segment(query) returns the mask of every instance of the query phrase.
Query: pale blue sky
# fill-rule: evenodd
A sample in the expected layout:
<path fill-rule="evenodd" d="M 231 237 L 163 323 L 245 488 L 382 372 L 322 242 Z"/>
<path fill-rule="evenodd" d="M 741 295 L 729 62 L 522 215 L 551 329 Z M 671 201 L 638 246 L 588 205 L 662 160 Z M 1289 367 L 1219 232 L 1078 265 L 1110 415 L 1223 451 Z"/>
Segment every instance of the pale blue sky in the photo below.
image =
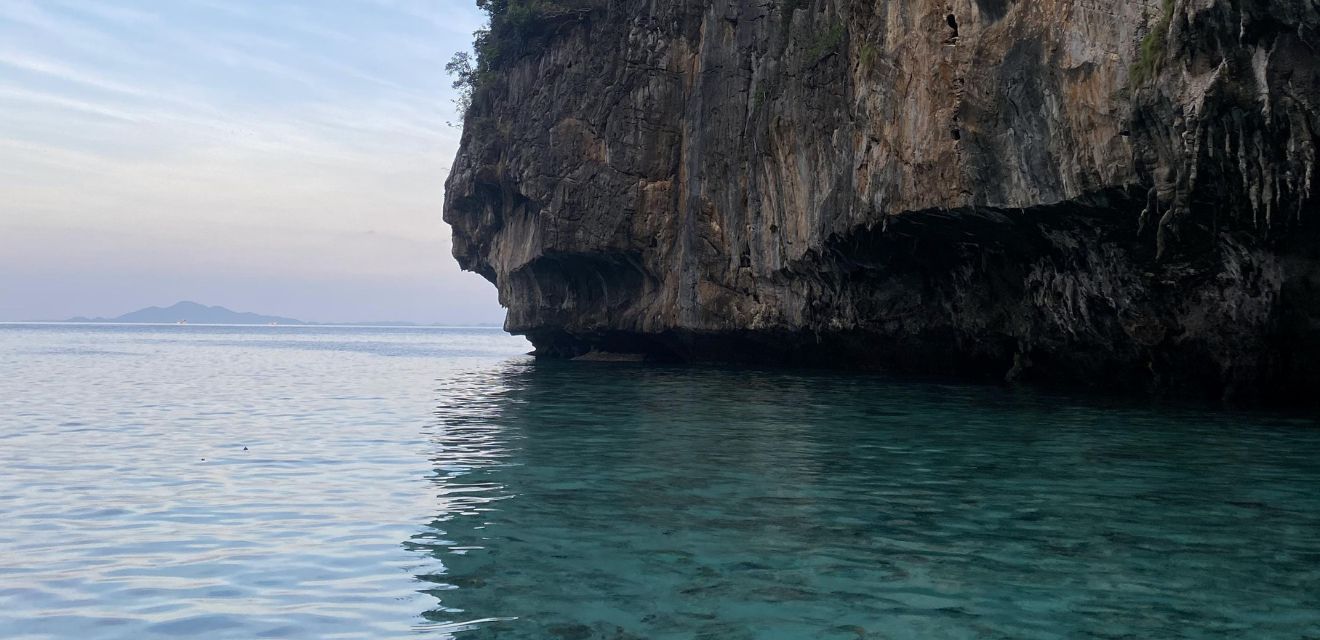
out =
<path fill-rule="evenodd" d="M 450 257 L 449 230 L 441 221 L 444 182 L 459 136 L 445 63 L 455 51 L 466 49 L 483 18 L 470 0 L 0 0 L 0 320 L 55 319 L 79 315 L 110 315 L 186 299 L 243 310 L 328 321 L 381 320 L 496 322 L 502 319 L 493 287 L 477 276 L 460 272 Z"/>

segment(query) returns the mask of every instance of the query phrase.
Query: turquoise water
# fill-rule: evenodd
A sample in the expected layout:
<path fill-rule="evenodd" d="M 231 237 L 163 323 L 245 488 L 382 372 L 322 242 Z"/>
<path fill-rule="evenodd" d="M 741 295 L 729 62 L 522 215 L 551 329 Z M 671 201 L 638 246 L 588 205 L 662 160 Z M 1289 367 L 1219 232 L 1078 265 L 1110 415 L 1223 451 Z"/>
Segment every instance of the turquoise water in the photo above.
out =
<path fill-rule="evenodd" d="M 4 638 L 373 638 L 728 639 L 1320 637 L 1320 426 L 1304 418 L 1149 406 L 1010 390 L 837 374 L 530 361 L 523 341 L 490 330 L 35 326 L 7 325 L 0 329 L 0 634 Z"/>

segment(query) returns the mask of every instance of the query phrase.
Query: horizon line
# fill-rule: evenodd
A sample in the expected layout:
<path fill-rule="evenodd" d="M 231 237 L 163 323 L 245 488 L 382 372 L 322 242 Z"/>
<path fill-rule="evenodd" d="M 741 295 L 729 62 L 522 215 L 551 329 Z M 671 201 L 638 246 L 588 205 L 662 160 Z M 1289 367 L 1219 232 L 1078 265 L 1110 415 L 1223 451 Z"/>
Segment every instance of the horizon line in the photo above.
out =
<path fill-rule="evenodd" d="M 213 327 L 292 327 L 321 328 L 347 327 L 362 328 L 462 328 L 503 329 L 502 323 L 467 324 L 447 323 L 414 323 L 400 324 L 361 322 L 329 323 L 319 322 L 279 323 L 239 323 L 163 322 L 137 322 L 46 320 L 0 320 L 0 325 L 85 325 L 108 326 L 190 326 Z"/>

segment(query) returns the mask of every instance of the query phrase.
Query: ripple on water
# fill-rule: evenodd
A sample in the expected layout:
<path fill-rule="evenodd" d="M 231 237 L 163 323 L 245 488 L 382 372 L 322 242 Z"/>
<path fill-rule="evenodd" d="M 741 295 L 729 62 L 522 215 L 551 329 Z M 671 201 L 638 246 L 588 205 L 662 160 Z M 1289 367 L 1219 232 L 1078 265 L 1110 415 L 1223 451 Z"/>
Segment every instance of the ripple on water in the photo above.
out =
<path fill-rule="evenodd" d="M 967 386 L 898 382 L 879 377 L 724 369 L 530 363 L 524 342 L 490 331 L 168 327 L 13 328 L 0 326 L 0 360 L 21 373 L 0 382 L 0 635 L 27 638 L 269 637 L 646 638 L 843 638 L 1320 637 L 1320 429 L 1308 418 L 1147 407 Z"/>
<path fill-rule="evenodd" d="M 1320 503 L 1307 488 L 1320 478 L 1320 433 L 1309 423 L 1280 430 L 1272 417 L 1125 406 L 981 388 L 899 383 L 873 377 L 634 367 L 597 368 L 544 363 L 509 372 L 497 398 L 442 410 L 432 435 L 440 451 L 436 482 L 447 511 L 413 547 L 443 560 L 436 619 L 498 614 L 507 618 L 465 632 L 469 637 L 693 638 L 1169 637 L 1250 632 L 1257 637 L 1291 637 L 1320 631 L 1320 593 L 1305 586 L 1320 576 L 1306 561 L 1320 552 Z"/>
<path fill-rule="evenodd" d="M 435 599 L 419 592 L 417 574 L 437 569 L 440 561 L 405 550 L 401 544 L 435 514 L 427 482 L 432 452 L 422 433 L 436 405 L 436 379 L 493 369 L 526 350 L 523 342 L 492 331 L 293 331 L 282 334 L 260 329 L 144 327 L 40 328 L 0 327 L 0 356 L 11 373 L 0 386 L 0 510 L 0 636 L 33 638 L 252 637 L 395 637 L 409 634 Z M 265 345 L 276 334 L 284 344 Z"/>

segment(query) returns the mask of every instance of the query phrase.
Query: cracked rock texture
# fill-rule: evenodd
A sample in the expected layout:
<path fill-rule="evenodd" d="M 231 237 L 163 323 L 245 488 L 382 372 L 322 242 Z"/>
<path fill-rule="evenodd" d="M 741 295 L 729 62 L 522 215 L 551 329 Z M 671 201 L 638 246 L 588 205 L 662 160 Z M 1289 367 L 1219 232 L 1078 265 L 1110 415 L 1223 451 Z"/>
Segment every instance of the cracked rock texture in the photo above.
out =
<path fill-rule="evenodd" d="M 478 90 L 447 187 L 445 210 L 459 263 L 494 282 L 508 311 L 506 330 L 527 335 L 541 355 L 571 357 L 593 352 L 626 352 L 681 359 L 850 366 L 1265 401 L 1317 403 L 1320 392 L 1320 175 L 1320 5 L 1314 0 L 616 0 L 547 21 L 544 35 Z"/>

